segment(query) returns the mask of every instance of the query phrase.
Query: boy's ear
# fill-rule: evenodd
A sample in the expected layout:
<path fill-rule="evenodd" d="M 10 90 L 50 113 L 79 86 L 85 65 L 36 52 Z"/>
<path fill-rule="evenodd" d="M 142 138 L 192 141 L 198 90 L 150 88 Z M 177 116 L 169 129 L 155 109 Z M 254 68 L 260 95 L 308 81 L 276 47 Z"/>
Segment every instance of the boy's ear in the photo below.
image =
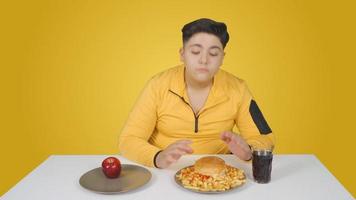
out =
<path fill-rule="evenodd" d="M 183 55 L 184 51 L 183 47 L 179 49 L 180 59 L 180 61 L 184 62 L 184 58 Z"/>

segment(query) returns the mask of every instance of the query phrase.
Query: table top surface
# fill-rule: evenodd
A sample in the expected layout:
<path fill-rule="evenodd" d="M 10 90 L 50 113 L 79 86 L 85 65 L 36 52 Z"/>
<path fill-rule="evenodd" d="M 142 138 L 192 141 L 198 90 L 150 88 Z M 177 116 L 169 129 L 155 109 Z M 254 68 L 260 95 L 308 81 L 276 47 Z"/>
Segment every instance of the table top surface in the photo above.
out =
<path fill-rule="evenodd" d="M 191 199 L 219 199 L 223 197 L 225 199 L 261 199 L 265 200 L 270 199 L 312 199 L 314 200 L 341 199 L 345 200 L 354 198 L 324 166 L 314 155 L 274 155 L 273 161 L 272 178 L 271 182 L 267 184 L 259 184 L 253 181 L 251 163 L 239 160 L 234 155 L 218 155 L 228 164 L 244 170 L 247 177 L 247 183 L 241 187 L 225 193 L 215 194 L 202 194 L 189 191 L 181 187 L 175 183 L 174 178 L 175 173 L 182 168 L 193 164 L 198 158 L 207 155 L 192 155 L 184 156 L 176 163 L 165 169 L 158 169 L 146 167 L 152 174 L 151 180 L 144 186 L 136 190 L 124 193 L 109 195 L 94 193 L 82 187 L 79 183 L 79 179 L 84 173 L 100 166 L 103 159 L 110 155 L 52 155 L 24 178 L 0 198 L 4 200 L 13 199 L 34 199 L 38 200 L 47 199 L 119 199 L 168 199 L 172 200 Z M 120 159 L 123 164 L 132 164 L 139 165 L 128 160 L 120 156 L 114 155 Z"/>

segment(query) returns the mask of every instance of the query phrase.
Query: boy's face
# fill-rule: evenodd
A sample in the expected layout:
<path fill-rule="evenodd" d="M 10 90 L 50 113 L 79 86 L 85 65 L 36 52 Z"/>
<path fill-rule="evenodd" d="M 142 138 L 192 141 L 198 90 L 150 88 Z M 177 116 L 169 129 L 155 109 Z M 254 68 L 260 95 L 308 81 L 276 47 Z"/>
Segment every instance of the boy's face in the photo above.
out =
<path fill-rule="evenodd" d="M 180 49 L 181 61 L 184 62 L 186 69 L 186 77 L 192 79 L 197 82 L 205 83 L 211 81 L 215 74 L 217 72 L 223 61 L 224 55 L 223 47 L 218 37 L 212 34 L 202 32 L 194 34 L 184 45 L 182 49 Z"/>

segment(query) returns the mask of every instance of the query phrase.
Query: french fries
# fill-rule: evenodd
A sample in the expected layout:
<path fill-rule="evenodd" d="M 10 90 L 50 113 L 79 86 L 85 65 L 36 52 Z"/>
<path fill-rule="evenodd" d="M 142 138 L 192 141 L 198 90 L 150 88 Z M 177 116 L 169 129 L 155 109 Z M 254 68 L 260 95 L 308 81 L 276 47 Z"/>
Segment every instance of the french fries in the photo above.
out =
<path fill-rule="evenodd" d="M 233 166 L 226 165 L 226 172 L 224 176 L 216 177 L 202 175 L 194 171 L 194 166 L 192 166 L 182 169 L 179 174 L 176 175 L 177 179 L 180 180 L 183 186 L 188 189 L 202 191 L 224 191 L 241 185 L 246 182 L 246 178 L 243 170 L 232 167 Z"/>

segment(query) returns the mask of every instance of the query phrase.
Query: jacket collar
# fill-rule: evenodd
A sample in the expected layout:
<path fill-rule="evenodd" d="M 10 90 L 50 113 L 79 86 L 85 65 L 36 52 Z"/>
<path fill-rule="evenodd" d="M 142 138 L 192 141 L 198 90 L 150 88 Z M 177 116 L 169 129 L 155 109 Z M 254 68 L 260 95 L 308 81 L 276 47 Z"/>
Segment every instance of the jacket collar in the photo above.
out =
<path fill-rule="evenodd" d="M 199 113 L 200 113 L 204 110 L 214 106 L 223 102 L 229 99 L 226 82 L 224 82 L 222 75 L 221 69 L 219 69 L 219 70 L 214 77 L 214 81 L 207 100 L 204 106 Z M 175 72 L 171 81 L 170 86 L 170 91 L 181 97 L 184 100 L 189 103 L 189 99 L 186 90 L 185 78 L 184 77 L 185 69 L 184 65 L 180 65 Z"/>

